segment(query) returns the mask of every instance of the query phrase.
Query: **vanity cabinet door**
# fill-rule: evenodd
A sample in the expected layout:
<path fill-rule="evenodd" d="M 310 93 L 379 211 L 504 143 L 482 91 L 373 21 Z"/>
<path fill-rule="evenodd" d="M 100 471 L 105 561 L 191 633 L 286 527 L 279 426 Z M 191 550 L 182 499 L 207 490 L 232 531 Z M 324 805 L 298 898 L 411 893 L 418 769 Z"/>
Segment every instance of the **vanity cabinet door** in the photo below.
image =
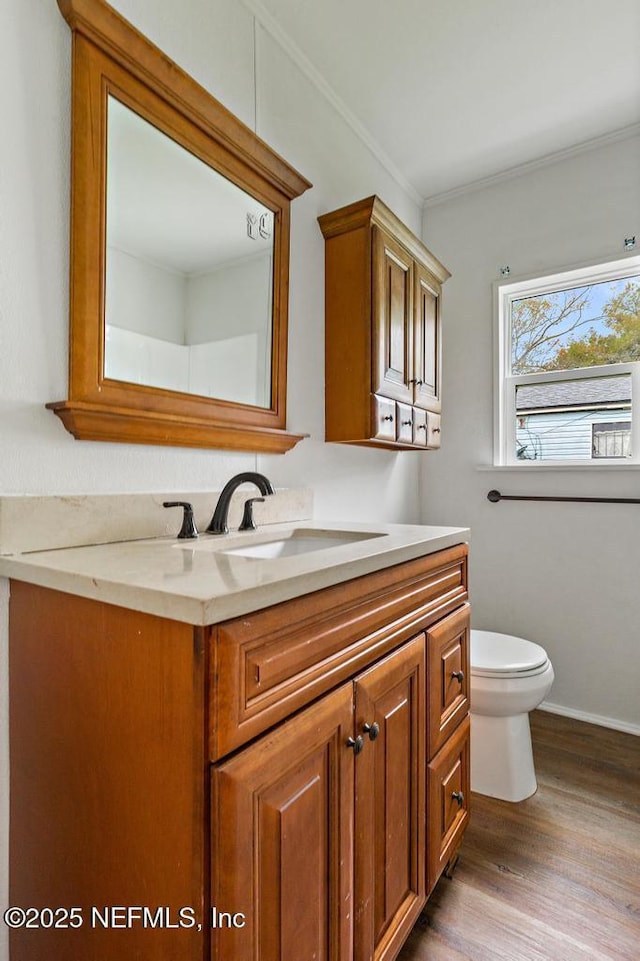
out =
<path fill-rule="evenodd" d="M 217 909 L 216 926 L 212 928 L 212 957 L 218 961 L 313 961 L 348 961 L 352 958 L 353 916 L 351 896 L 353 879 L 354 751 L 346 745 L 353 728 L 353 684 L 347 683 L 229 760 L 212 769 L 212 906 Z"/>
<path fill-rule="evenodd" d="M 356 734 L 364 737 L 364 746 L 356 761 L 356 826 L 355 887 L 356 904 L 355 961 L 381 961 L 395 956 L 415 921 L 425 901 L 425 702 L 425 639 L 423 633 L 356 678 Z"/>
<path fill-rule="evenodd" d="M 400 402 L 411 404 L 413 397 L 412 376 L 413 354 L 413 261 L 405 249 L 382 230 L 374 226 L 372 231 L 374 272 L 373 279 L 373 392 Z"/>

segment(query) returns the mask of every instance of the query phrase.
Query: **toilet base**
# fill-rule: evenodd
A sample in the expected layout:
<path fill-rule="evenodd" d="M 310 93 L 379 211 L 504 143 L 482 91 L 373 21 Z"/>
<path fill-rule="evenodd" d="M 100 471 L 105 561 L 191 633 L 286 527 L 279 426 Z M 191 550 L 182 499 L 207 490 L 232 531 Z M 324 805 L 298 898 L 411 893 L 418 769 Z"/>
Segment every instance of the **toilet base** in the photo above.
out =
<path fill-rule="evenodd" d="M 534 766 L 528 713 L 497 717 L 471 713 L 471 790 L 480 794 L 513 802 L 522 801 L 535 793 L 537 786 Z"/>

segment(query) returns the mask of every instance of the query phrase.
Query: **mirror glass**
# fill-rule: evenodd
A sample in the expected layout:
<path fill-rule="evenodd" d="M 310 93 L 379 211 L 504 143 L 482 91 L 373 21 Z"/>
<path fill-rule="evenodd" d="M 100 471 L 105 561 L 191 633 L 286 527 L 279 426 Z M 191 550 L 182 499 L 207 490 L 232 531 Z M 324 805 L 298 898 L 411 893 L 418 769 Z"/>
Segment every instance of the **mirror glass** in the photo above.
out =
<path fill-rule="evenodd" d="M 111 95 L 108 104 L 104 377 L 117 380 L 265 408 L 271 405 L 271 350 L 273 305 L 274 213 Z"/>

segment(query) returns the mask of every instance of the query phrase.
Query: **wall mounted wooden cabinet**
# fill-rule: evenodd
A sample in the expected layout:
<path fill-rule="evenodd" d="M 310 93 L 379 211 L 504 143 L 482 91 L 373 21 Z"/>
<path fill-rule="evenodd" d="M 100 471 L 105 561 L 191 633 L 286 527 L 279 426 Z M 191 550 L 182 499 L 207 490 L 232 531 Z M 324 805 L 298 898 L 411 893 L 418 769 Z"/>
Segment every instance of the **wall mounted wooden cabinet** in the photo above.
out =
<path fill-rule="evenodd" d="M 439 876 L 455 856 L 469 817 L 467 547 L 461 544 L 218 624 L 201 628 L 12 580 L 10 611 L 11 904 L 74 907 L 83 924 L 31 927 L 10 931 L 12 956 L 21 961 L 138 959 L 144 961 L 272 961 L 314 957 L 339 961 L 393 961 Z M 148 906 L 150 919 L 123 916 L 124 906 Z M 91 910 L 105 911 L 114 906 L 106 928 Z"/>
<path fill-rule="evenodd" d="M 447 270 L 377 197 L 371 197 L 318 218 L 325 240 L 325 440 L 399 449 L 432 449 L 440 446 L 441 334 L 440 301 L 442 283 L 450 276 Z"/>
<path fill-rule="evenodd" d="M 302 438 L 286 431 L 287 334 L 290 202 L 311 184 L 103 0 L 57 0 L 73 32 L 70 359 L 68 400 L 48 404 L 74 436 L 80 439 L 283 453 Z"/>

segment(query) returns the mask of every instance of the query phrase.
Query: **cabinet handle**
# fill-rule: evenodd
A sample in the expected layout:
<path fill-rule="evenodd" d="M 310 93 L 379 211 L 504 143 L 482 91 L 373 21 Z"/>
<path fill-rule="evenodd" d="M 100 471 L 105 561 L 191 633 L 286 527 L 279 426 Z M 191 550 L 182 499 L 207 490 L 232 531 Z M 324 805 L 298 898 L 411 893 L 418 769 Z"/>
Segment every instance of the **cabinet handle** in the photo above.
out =
<path fill-rule="evenodd" d="M 452 671 L 451 673 L 451 677 L 456 679 L 457 680 L 461 683 L 463 682 L 464 678 L 464 672 L 460 670 L 461 671 Z"/>
<path fill-rule="evenodd" d="M 401 422 L 402 426 L 411 426 L 412 424 L 412 420 L 406 420 Z"/>
<path fill-rule="evenodd" d="M 351 737 L 347 738 L 346 745 L 349 747 L 353 748 L 354 755 L 358 755 L 362 750 L 364 745 L 364 741 L 362 736 L 358 735 L 355 739 Z"/>
<path fill-rule="evenodd" d="M 166 501 L 162 503 L 164 508 L 180 507 L 183 508 L 183 521 L 180 531 L 177 536 L 180 539 L 196 539 L 199 535 L 195 524 L 192 504 L 184 501 Z"/>
<path fill-rule="evenodd" d="M 457 801 L 459 806 L 462 807 L 464 800 L 464 793 L 461 791 L 453 791 L 451 797 Z"/>
<path fill-rule="evenodd" d="M 423 382 L 422 380 L 413 378 L 409 382 L 410 384 L 414 384 L 418 387 L 422 386 Z"/>
<path fill-rule="evenodd" d="M 244 504 L 243 518 L 238 529 L 239 531 L 256 530 L 256 525 L 253 516 L 253 504 L 256 502 L 264 502 L 265 498 L 263 497 L 253 497 L 247 499 Z"/>
<path fill-rule="evenodd" d="M 426 430 L 426 424 L 419 424 L 417 429 L 420 430 Z"/>
<path fill-rule="evenodd" d="M 372 724 L 364 723 L 363 728 L 364 732 L 368 734 L 371 741 L 375 741 L 378 736 L 380 732 L 380 728 L 378 722 L 373 722 Z"/>
<path fill-rule="evenodd" d="M 386 415 L 381 418 L 382 422 L 387 421 L 393 421 L 394 418 L 393 415 Z"/>
<path fill-rule="evenodd" d="M 439 433 L 441 432 L 441 428 L 439 427 L 434 427 L 432 431 L 434 433 Z"/>

